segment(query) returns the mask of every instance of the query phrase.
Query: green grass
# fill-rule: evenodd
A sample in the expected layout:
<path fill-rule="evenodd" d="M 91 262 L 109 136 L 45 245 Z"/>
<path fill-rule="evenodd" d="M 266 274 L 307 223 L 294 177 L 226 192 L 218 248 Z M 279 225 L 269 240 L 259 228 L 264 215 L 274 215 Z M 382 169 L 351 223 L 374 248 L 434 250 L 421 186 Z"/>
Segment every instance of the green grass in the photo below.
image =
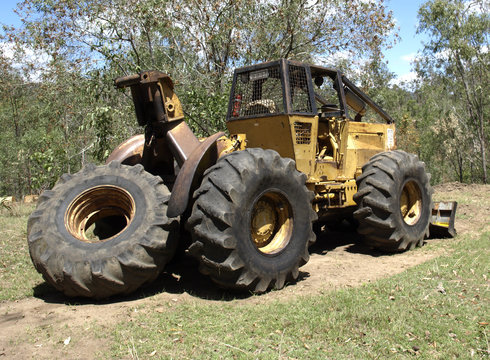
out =
<path fill-rule="evenodd" d="M 471 190 L 466 191 L 465 189 L 453 191 L 436 191 L 433 197 L 434 201 L 457 201 L 458 205 L 456 213 L 456 229 L 458 229 L 458 220 L 464 220 L 471 221 L 476 219 L 479 226 L 473 230 L 477 231 L 490 229 L 490 215 L 487 209 L 490 198 L 488 194 L 490 187 L 487 185 L 480 185 L 474 184 L 465 186 Z"/>
<path fill-rule="evenodd" d="M 28 250 L 26 230 L 27 219 L 29 215 L 34 209 L 34 205 L 25 205 L 16 203 L 7 208 L 0 208 L 0 301 L 5 300 L 14 300 L 33 295 L 35 287 L 44 283 L 44 281 L 34 268 L 31 261 Z"/>
<path fill-rule="evenodd" d="M 477 239 L 462 236 L 457 242 L 448 243 L 453 248 L 450 255 L 435 259 L 393 277 L 357 288 L 329 292 L 320 296 L 308 296 L 258 305 L 236 300 L 230 303 L 218 302 L 214 303 L 188 302 L 175 306 L 163 304 L 151 306 L 146 305 L 132 321 L 120 323 L 115 330 L 111 357 L 128 356 L 146 358 L 152 354 L 161 358 L 203 358 L 318 359 L 405 358 L 414 357 L 426 359 L 471 358 L 488 357 L 488 317 L 490 312 L 488 291 L 490 232 Z"/>
<path fill-rule="evenodd" d="M 269 301 L 266 296 L 250 300 L 219 301 L 185 300 L 181 302 L 158 303 L 149 301 L 132 310 L 130 318 L 115 325 L 105 326 L 103 331 L 111 345 L 109 352 L 99 355 L 103 358 L 165 358 L 184 359 L 188 358 L 235 359 L 314 359 L 417 358 L 421 359 L 482 358 L 490 356 L 488 327 L 490 310 L 489 288 L 490 234 L 488 222 L 484 218 L 479 227 L 460 235 L 454 240 L 432 242 L 427 247 L 443 255 L 395 276 L 359 287 L 337 291 L 326 291 L 321 295 L 312 295 Z M 34 295 L 34 291 L 55 291 L 46 285 L 31 263 L 27 248 L 26 231 L 27 218 L 33 206 L 17 206 L 10 209 L 0 208 L 0 300 L 15 300 Z M 468 197 L 456 194 L 461 205 L 473 205 L 480 210 L 485 208 L 485 199 Z M 466 215 L 472 218 L 488 215 L 468 211 Z"/>

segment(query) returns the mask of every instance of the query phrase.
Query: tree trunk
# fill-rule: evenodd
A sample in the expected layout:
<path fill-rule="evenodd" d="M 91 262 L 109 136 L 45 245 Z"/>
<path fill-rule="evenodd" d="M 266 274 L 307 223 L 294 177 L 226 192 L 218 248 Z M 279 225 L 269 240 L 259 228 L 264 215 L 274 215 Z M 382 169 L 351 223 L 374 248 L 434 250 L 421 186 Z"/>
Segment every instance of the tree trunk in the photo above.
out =
<path fill-rule="evenodd" d="M 459 182 L 462 183 L 463 183 L 463 160 L 461 155 L 458 151 L 458 162 L 459 178 Z"/>
<path fill-rule="evenodd" d="M 480 148 L 482 156 L 483 177 L 483 183 L 487 185 L 487 178 L 486 159 L 486 155 L 485 136 L 484 129 L 483 116 L 480 116 L 480 127 L 479 132 Z"/>

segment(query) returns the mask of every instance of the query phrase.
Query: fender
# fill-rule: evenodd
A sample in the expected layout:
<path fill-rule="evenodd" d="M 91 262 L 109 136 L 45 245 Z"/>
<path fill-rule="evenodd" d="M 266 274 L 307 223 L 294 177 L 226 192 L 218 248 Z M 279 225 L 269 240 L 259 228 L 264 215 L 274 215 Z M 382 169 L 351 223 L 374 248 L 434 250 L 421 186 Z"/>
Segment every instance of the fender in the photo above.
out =
<path fill-rule="evenodd" d="M 174 183 L 168 205 L 167 216 L 171 218 L 181 215 L 186 209 L 188 205 L 191 192 L 198 186 L 198 182 L 201 178 L 205 170 L 215 164 L 218 158 L 218 153 L 216 140 L 224 135 L 224 132 L 219 132 L 207 138 L 202 142 L 192 151 L 187 160 L 183 164 Z M 120 144 L 109 156 L 106 161 L 107 164 L 115 160 L 127 165 L 134 165 L 141 163 L 145 140 L 144 135 L 140 134 L 132 137 Z"/>
<path fill-rule="evenodd" d="M 194 149 L 187 160 L 183 164 L 179 172 L 173 187 L 168 205 L 167 214 L 168 217 L 176 217 L 184 213 L 188 205 L 191 192 L 199 185 L 198 181 L 202 178 L 204 171 L 216 163 L 218 156 L 216 140 L 225 134 L 223 132 L 219 132 L 207 138 Z"/>
<path fill-rule="evenodd" d="M 144 134 L 140 134 L 131 137 L 122 143 L 110 154 L 105 163 L 108 164 L 112 161 L 117 161 L 123 164 L 132 166 L 141 163 L 144 146 L 145 141 Z"/>

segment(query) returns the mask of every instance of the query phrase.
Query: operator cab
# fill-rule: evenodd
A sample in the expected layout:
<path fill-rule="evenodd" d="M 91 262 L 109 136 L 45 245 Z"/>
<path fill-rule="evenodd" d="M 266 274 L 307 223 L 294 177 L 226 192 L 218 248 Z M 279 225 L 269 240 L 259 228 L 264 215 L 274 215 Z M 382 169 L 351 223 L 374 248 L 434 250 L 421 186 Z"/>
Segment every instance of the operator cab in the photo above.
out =
<path fill-rule="evenodd" d="M 390 124 L 392 119 L 338 70 L 285 59 L 239 68 L 235 70 L 227 114 L 227 127 L 231 135 L 246 139 L 246 146 L 275 150 L 283 157 L 295 159 L 297 169 L 307 174 L 322 174 L 319 178 L 337 178 L 345 165 L 348 149 L 347 138 L 352 137 L 353 141 L 363 142 L 355 145 L 362 149 L 367 136 L 367 130 L 359 123 L 369 106 Z M 377 134 L 387 132 L 382 128 L 373 133 L 374 142 L 373 149 L 383 148 L 384 137 Z M 366 143 L 372 143 L 370 138 Z"/>
<path fill-rule="evenodd" d="M 283 59 L 278 61 L 263 63 L 258 65 L 240 68 L 235 70 L 228 112 L 227 121 L 277 115 L 294 115 L 294 114 L 315 116 L 317 112 L 314 96 L 309 67 L 301 63 Z"/>
<path fill-rule="evenodd" d="M 393 122 L 391 118 L 338 70 L 285 59 L 239 68 L 235 70 L 227 117 L 227 121 L 279 115 L 288 115 L 319 116 L 319 120 L 333 118 L 339 118 L 360 121 L 365 114 L 369 104 L 388 124 Z"/>

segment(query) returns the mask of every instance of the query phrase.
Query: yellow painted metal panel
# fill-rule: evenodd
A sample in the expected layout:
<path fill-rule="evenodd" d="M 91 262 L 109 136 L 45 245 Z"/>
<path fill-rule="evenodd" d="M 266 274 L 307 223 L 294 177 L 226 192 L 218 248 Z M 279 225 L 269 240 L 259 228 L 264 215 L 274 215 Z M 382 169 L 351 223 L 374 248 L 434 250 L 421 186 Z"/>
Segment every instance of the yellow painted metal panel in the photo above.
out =
<path fill-rule="evenodd" d="M 294 152 L 288 116 L 284 115 L 272 116 L 265 118 L 258 118 L 230 121 L 226 124 L 230 134 L 246 134 L 247 148 L 251 148 L 256 147 L 266 149 L 271 149 L 276 151 L 283 157 L 294 158 Z"/>
<path fill-rule="evenodd" d="M 304 116 L 290 116 L 289 121 L 293 142 L 296 165 L 298 170 L 310 176 L 314 168 L 317 143 L 318 129 L 318 117 Z"/>

